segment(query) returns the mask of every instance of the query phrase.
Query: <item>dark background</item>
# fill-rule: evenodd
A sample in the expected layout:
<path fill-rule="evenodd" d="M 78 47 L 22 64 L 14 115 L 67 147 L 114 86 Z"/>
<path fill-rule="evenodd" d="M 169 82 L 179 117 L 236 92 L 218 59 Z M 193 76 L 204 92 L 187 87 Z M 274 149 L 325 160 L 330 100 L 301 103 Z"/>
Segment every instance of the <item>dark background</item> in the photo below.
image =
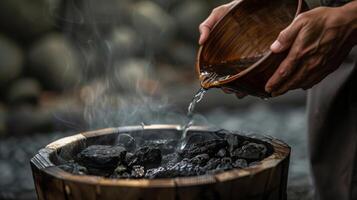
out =
<path fill-rule="evenodd" d="M 83 131 L 108 127 L 146 123 L 182 123 L 186 120 L 185 113 L 189 102 L 199 86 L 194 67 L 198 36 L 198 26 L 208 15 L 213 8 L 225 2 L 221 0 L 108 0 L 104 1 L 92 0 L 0 0 L 0 199 L 35 199 L 35 194 L 29 160 L 39 149 L 55 139 Z M 218 90 L 211 90 L 197 107 L 196 124 L 213 126 L 250 133 L 270 135 L 283 140 L 293 147 L 289 181 L 289 199 L 311 199 L 311 194 L 306 149 L 305 95 L 304 91 L 294 91 L 282 97 L 266 101 L 251 97 L 239 100 Z"/>

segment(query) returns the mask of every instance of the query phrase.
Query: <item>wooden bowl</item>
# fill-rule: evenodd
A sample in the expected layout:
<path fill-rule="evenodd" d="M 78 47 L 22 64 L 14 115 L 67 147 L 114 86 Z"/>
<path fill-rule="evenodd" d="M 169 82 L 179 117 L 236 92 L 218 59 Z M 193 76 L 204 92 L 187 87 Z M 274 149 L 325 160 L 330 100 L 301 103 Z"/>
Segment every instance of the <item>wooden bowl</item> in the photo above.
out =
<path fill-rule="evenodd" d="M 61 139 L 50 144 L 31 159 L 31 165 L 36 189 L 39 200 L 87 200 L 94 199 L 117 200 L 154 200 L 158 199 L 171 200 L 195 200 L 216 199 L 227 200 L 240 199 L 259 200 L 263 199 L 270 200 L 285 200 L 288 170 L 289 165 L 290 149 L 286 144 L 276 139 L 268 138 L 250 139 L 257 142 L 264 142 L 272 148 L 273 152 L 270 156 L 261 161 L 256 165 L 243 169 L 236 169 L 212 175 L 166 179 L 139 179 L 135 180 L 111 179 L 96 176 L 76 175 L 71 174 L 62 170 L 56 166 L 57 159 L 57 154 L 70 157 L 90 145 L 97 144 L 104 144 L 109 145 L 114 143 L 119 134 L 124 133 L 136 134 L 142 137 L 161 137 L 166 139 L 177 138 L 181 136 L 182 131 L 178 125 L 153 125 L 151 126 L 134 126 L 128 127 L 112 128 L 84 133 Z M 192 127 L 188 134 L 200 132 L 205 133 L 215 131 L 202 127 Z"/>
<path fill-rule="evenodd" d="M 266 93 L 264 88 L 267 81 L 273 74 L 286 55 L 286 53 L 274 54 L 270 51 L 270 46 L 276 39 L 280 32 L 290 24 L 297 15 L 308 8 L 306 3 L 302 0 L 242 0 L 233 7 L 213 28 L 206 42 L 200 47 L 197 58 L 196 67 L 197 73 L 199 74 L 202 87 L 207 88 L 225 88 L 233 92 L 242 92 L 247 94 L 264 98 L 271 97 L 271 94 Z"/>

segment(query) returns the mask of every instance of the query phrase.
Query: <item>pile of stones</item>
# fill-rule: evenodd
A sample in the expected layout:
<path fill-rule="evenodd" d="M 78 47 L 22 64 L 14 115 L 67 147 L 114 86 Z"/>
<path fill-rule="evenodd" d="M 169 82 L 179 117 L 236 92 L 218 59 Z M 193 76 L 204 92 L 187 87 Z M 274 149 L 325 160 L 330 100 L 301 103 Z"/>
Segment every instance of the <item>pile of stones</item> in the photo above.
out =
<path fill-rule="evenodd" d="M 171 139 L 167 140 L 154 140 L 140 141 L 140 139 L 135 139 L 131 136 L 126 134 L 122 134 L 119 139 L 119 143 L 115 145 L 93 145 L 89 146 L 78 153 L 73 160 L 63 163 L 59 167 L 68 172 L 79 175 L 93 175 L 121 179 L 132 179 L 148 178 L 146 179 L 198 176 L 208 174 L 213 174 L 237 168 L 239 169 L 258 164 L 258 162 L 270 155 L 272 151 L 267 144 L 257 141 L 253 141 L 249 138 L 234 134 L 222 134 L 214 139 L 210 139 L 201 141 L 189 138 L 189 143 L 182 149 L 177 148 L 179 141 Z"/>

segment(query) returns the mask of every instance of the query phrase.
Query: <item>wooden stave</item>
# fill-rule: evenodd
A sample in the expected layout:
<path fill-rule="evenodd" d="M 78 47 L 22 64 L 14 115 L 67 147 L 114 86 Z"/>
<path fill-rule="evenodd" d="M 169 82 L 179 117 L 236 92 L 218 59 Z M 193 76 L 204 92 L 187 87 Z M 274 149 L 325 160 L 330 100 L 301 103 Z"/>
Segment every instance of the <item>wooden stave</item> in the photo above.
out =
<path fill-rule="evenodd" d="M 136 180 L 126 180 L 110 179 L 93 176 L 81 176 L 68 173 L 58 168 L 50 161 L 50 157 L 56 150 L 74 142 L 80 140 L 133 131 L 156 129 L 178 130 L 181 128 L 176 125 L 154 125 L 150 126 L 144 126 L 112 128 L 88 132 L 79 134 L 58 140 L 50 144 L 39 152 L 31 161 L 31 165 L 34 177 L 37 194 L 40 200 L 45 199 L 117 199 L 118 195 L 122 199 L 205 199 L 210 196 L 218 195 L 219 199 L 286 199 L 286 185 L 288 172 L 290 153 L 290 147 L 281 141 L 275 139 L 263 138 L 268 142 L 274 146 L 274 153 L 270 156 L 262 161 L 260 165 L 251 167 L 244 169 L 236 169 L 209 176 L 176 178 L 172 179 Z M 190 130 L 212 131 L 204 127 L 194 127 Z M 254 184 L 258 189 L 252 190 L 248 188 Z"/>

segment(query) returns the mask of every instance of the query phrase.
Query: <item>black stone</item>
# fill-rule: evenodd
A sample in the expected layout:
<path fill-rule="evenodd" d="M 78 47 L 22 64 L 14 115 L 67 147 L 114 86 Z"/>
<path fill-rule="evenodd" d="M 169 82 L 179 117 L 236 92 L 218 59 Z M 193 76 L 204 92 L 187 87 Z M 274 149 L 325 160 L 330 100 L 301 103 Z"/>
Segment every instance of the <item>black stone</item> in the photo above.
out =
<path fill-rule="evenodd" d="M 244 168 L 248 167 L 248 162 L 246 160 L 242 159 L 238 159 L 233 163 L 233 167 L 238 168 Z"/>
<path fill-rule="evenodd" d="M 210 158 L 208 154 L 201 154 L 199 155 L 198 155 L 191 159 L 190 162 L 196 165 L 200 165 L 201 166 L 207 163 L 207 162 Z"/>
<path fill-rule="evenodd" d="M 224 157 L 228 154 L 227 153 L 226 149 L 221 149 L 217 152 L 216 156 L 219 157 Z"/>
<path fill-rule="evenodd" d="M 146 146 L 139 149 L 138 149 L 130 159 L 129 163 L 128 161 L 128 166 L 131 167 L 136 166 L 134 165 L 139 165 L 143 166 L 147 169 L 158 167 L 161 163 L 162 157 L 161 152 L 159 149 Z"/>
<path fill-rule="evenodd" d="M 176 150 L 179 142 L 174 140 L 145 140 L 141 138 L 133 138 L 131 135 L 123 134 L 119 137 L 115 146 L 96 145 L 90 146 L 79 153 L 77 157 L 78 164 L 74 162 L 60 167 L 65 170 L 75 174 L 87 174 L 120 179 L 134 179 L 147 178 L 149 179 L 197 176 L 208 174 L 214 174 L 236 168 L 239 169 L 258 164 L 260 160 L 267 156 L 269 152 L 266 145 L 252 142 L 254 140 L 238 135 L 224 135 L 227 133 L 218 133 L 207 136 L 206 140 L 201 140 L 204 136 L 197 134 L 191 138 L 183 150 Z M 140 148 L 136 148 L 144 144 L 147 145 Z"/>
<path fill-rule="evenodd" d="M 179 153 L 181 157 L 188 158 L 192 158 L 200 154 L 207 154 L 211 156 L 214 156 L 220 149 L 225 148 L 229 145 L 228 144 L 226 140 L 218 139 L 214 139 L 216 140 L 211 140 L 193 144 L 191 145 L 186 145 L 186 147 L 180 152 Z"/>
<path fill-rule="evenodd" d="M 88 172 L 87 168 L 78 164 L 73 162 L 68 162 L 70 163 L 63 164 L 59 166 L 58 167 L 63 170 L 70 173 L 78 175 L 84 175 L 88 173 Z"/>
<path fill-rule="evenodd" d="M 166 169 L 168 168 L 161 167 L 157 167 L 159 168 L 155 168 L 147 170 L 146 175 L 145 173 L 145 178 L 153 179 L 156 178 L 163 178 L 168 177 L 169 174 L 170 176 L 170 172 Z"/>
<path fill-rule="evenodd" d="M 94 145 L 88 147 L 82 151 L 78 154 L 78 159 L 79 163 L 87 167 L 87 168 L 104 169 L 114 169 L 117 165 L 119 161 L 124 160 L 126 154 L 126 150 L 124 147 L 118 146 L 95 145 Z"/>
<path fill-rule="evenodd" d="M 266 155 L 267 153 L 267 149 L 265 145 L 261 144 L 253 143 L 249 143 L 237 149 L 232 152 L 232 157 L 242 158 L 247 160 L 254 161 L 263 159 Z"/>
<path fill-rule="evenodd" d="M 175 140 L 147 140 L 143 142 L 142 146 L 148 146 L 154 148 L 160 149 L 160 151 L 164 154 L 169 154 L 174 153 L 175 150 L 177 145 L 177 141 Z"/>
<path fill-rule="evenodd" d="M 170 153 L 172 154 L 163 155 L 161 164 L 164 165 L 168 166 L 172 166 L 181 160 L 180 159 L 180 158 L 178 154 L 176 153 Z"/>
<path fill-rule="evenodd" d="M 145 170 L 143 166 L 135 165 L 137 166 L 133 166 L 131 174 L 131 177 L 136 178 L 143 178 L 145 174 Z"/>
<path fill-rule="evenodd" d="M 208 171 L 211 170 L 216 169 L 219 164 L 221 163 L 221 159 L 219 158 L 211 158 L 204 167 L 204 169 Z"/>

